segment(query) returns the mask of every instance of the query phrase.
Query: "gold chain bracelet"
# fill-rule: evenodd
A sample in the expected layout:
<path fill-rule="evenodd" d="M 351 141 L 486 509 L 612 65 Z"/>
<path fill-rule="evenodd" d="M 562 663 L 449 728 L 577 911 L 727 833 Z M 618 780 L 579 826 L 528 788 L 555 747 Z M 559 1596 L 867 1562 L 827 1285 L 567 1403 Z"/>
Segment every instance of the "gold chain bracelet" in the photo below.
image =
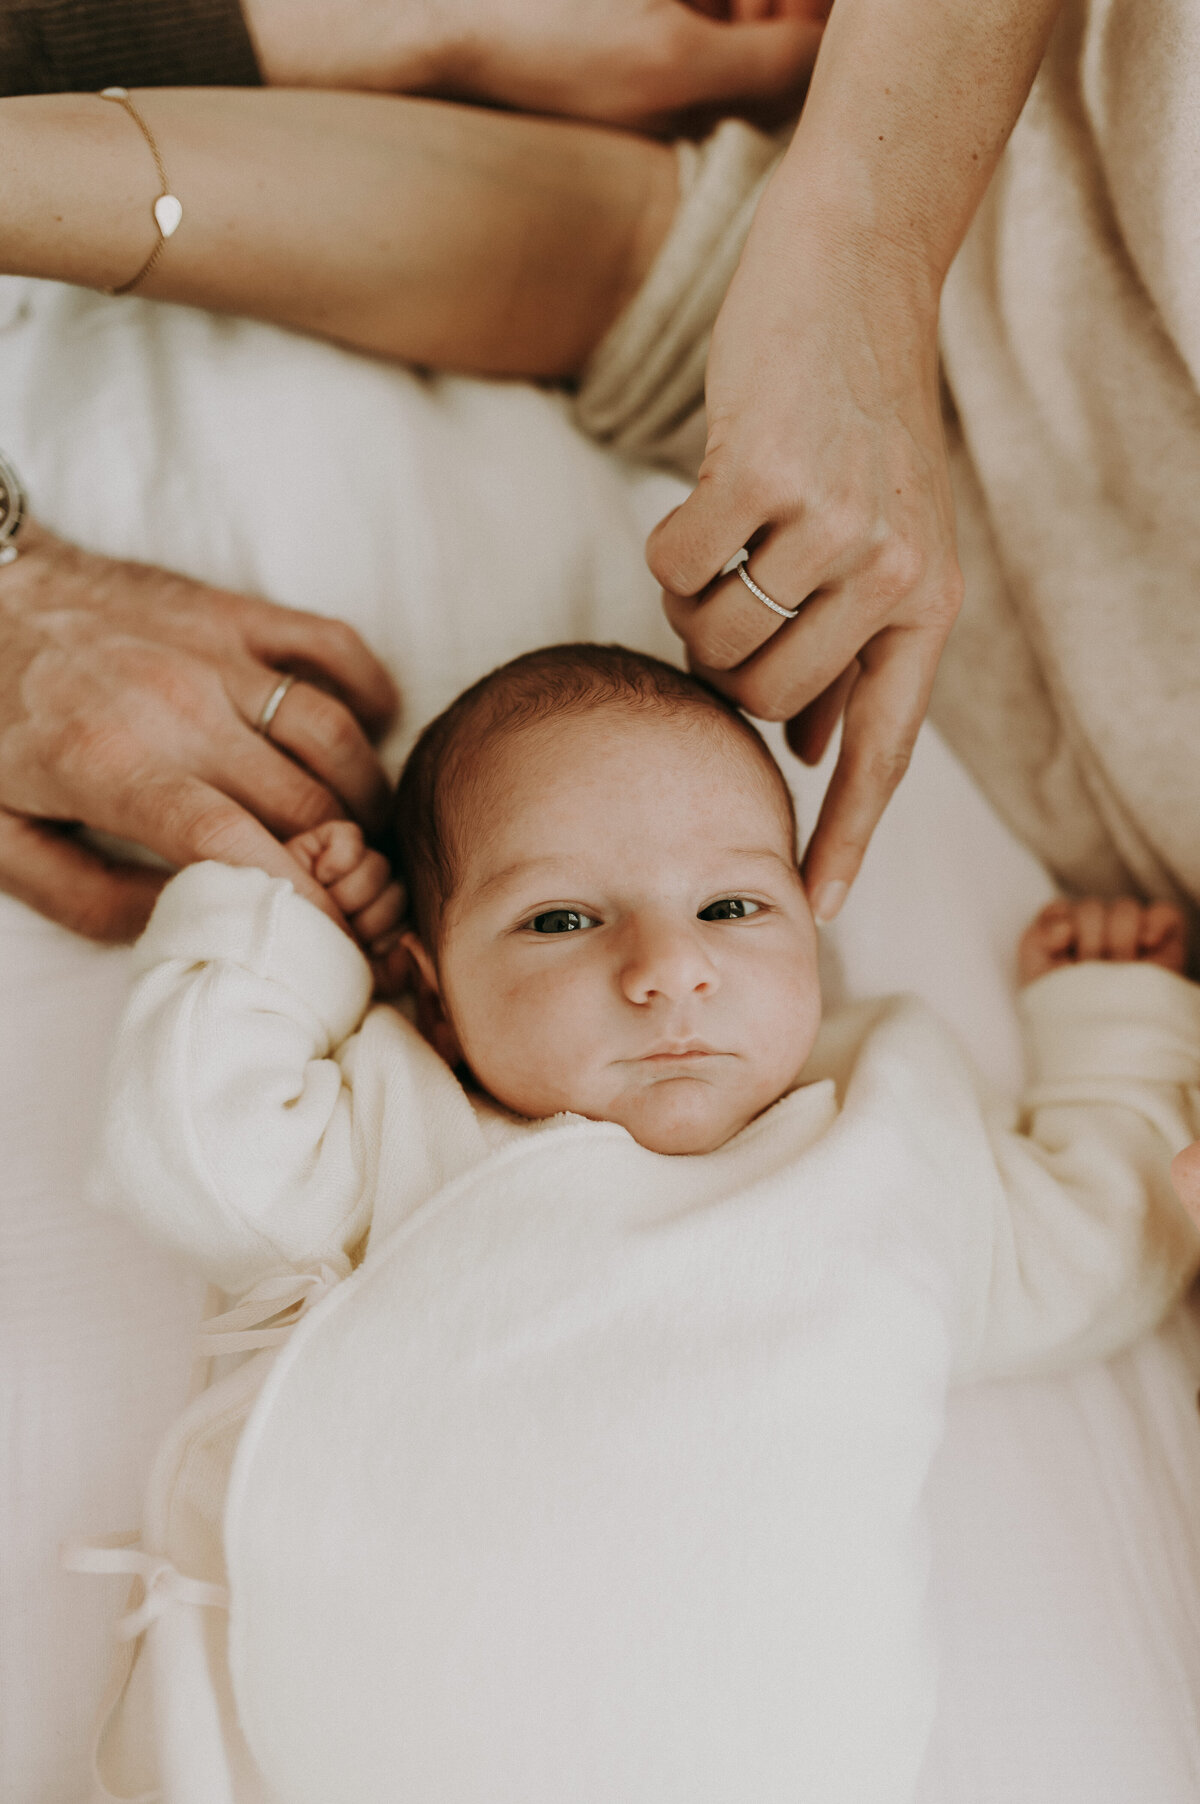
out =
<path fill-rule="evenodd" d="M 183 205 L 171 191 L 170 184 L 155 138 L 124 87 L 114 86 L 100 91 L 99 97 L 121 106 L 137 126 L 152 154 L 162 189 L 152 206 L 152 215 L 158 236 L 157 241 L 147 260 L 129 281 L 105 290 L 112 295 L 124 295 L 136 288 L 157 264 L 167 241 L 177 229 L 183 217 Z"/>

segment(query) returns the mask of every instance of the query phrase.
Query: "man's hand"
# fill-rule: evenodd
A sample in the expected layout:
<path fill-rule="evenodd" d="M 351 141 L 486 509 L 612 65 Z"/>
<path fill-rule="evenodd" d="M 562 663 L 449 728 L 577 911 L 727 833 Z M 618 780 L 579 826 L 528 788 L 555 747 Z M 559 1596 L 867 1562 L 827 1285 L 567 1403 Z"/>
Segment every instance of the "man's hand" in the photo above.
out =
<path fill-rule="evenodd" d="M 397 704 L 392 680 L 354 632 L 341 623 L 212 588 L 154 568 L 86 554 L 31 524 L 22 538 L 22 556 L 0 573 L 0 887 L 77 932 L 102 940 L 127 940 L 140 931 L 164 878 L 159 872 L 102 859 L 68 831 L 78 823 L 141 844 L 173 866 L 205 858 L 256 865 L 285 878 L 330 913 L 323 886 L 304 875 L 278 839 L 347 813 L 372 824 L 385 807 L 387 785 L 367 735 L 382 731 Z M 301 676 L 284 697 L 266 738 L 253 727 L 282 670 Z"/>
<path fill-rule="evenodd" d="M 494 101 L 518 109 L 648 129 L 719 107 L 724 112 L 764 106 L 794 112 L 816 56 L 827 0 L 702 0 L 695 8 L 680 0 L 333 0 L 247 0 L 246 13 L 266 81 L 279 86 L 353 87 Z"/>

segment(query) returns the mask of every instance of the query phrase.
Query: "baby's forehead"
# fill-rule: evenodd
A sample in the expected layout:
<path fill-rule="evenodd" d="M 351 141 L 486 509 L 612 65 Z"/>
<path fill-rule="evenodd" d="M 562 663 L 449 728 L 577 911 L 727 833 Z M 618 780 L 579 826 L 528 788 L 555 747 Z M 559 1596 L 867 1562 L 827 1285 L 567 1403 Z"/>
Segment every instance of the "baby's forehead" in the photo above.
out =
<path fill-rule="evenodd" d="M 531 817 L 551 831 L 565 806 L 573 827 L 631 810 L 636 799 L 640 818 L 660 816 L 665 827 L 674 825 L 685 803 L 695 815 L 698 802 L 711 830 L 720 827 L 733 811 L 743 816 L 750 796 L 765 802 L 794 851 L 795 817 L 789 791 L 772 754 L 753 729 L 719 705 L 656 698 L 651 701 L 606 700 L 533 719 L 495 722 L 491 731 L 476 737 L 453 785 L 454 836 L 463 850 L 519 817 Z"/>

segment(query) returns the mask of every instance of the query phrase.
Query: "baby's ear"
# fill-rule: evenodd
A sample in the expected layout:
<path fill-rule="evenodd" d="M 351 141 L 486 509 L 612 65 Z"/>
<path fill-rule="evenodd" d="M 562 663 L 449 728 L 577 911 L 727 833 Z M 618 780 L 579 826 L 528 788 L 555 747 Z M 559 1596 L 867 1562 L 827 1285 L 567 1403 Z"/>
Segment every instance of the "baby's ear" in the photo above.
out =
<path fill-rule="evenodd" d="M 417 1003 L 417 1022 L 422 1035 L 453 1070 L 461 1062 L 462 1054 L 457 1038 L 443 1008 L 437 971 L 433 959 L 422 941 L 414 931 L 410 930 L 403 935 L 401 943 L 411 959 Z"/>

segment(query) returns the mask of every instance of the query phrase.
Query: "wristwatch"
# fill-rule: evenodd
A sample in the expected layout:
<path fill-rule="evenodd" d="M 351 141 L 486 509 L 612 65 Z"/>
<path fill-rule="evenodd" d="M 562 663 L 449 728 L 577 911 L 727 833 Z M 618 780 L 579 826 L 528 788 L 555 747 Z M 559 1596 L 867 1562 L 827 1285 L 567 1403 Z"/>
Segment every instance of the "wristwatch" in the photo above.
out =
<path fill-rule="evenodd" d="M 26 513 L 26 496 L 16 471 L 4 454 L 0 451 L 0 566 L 12 563 L 20 555 L 17 541 Z"/>

